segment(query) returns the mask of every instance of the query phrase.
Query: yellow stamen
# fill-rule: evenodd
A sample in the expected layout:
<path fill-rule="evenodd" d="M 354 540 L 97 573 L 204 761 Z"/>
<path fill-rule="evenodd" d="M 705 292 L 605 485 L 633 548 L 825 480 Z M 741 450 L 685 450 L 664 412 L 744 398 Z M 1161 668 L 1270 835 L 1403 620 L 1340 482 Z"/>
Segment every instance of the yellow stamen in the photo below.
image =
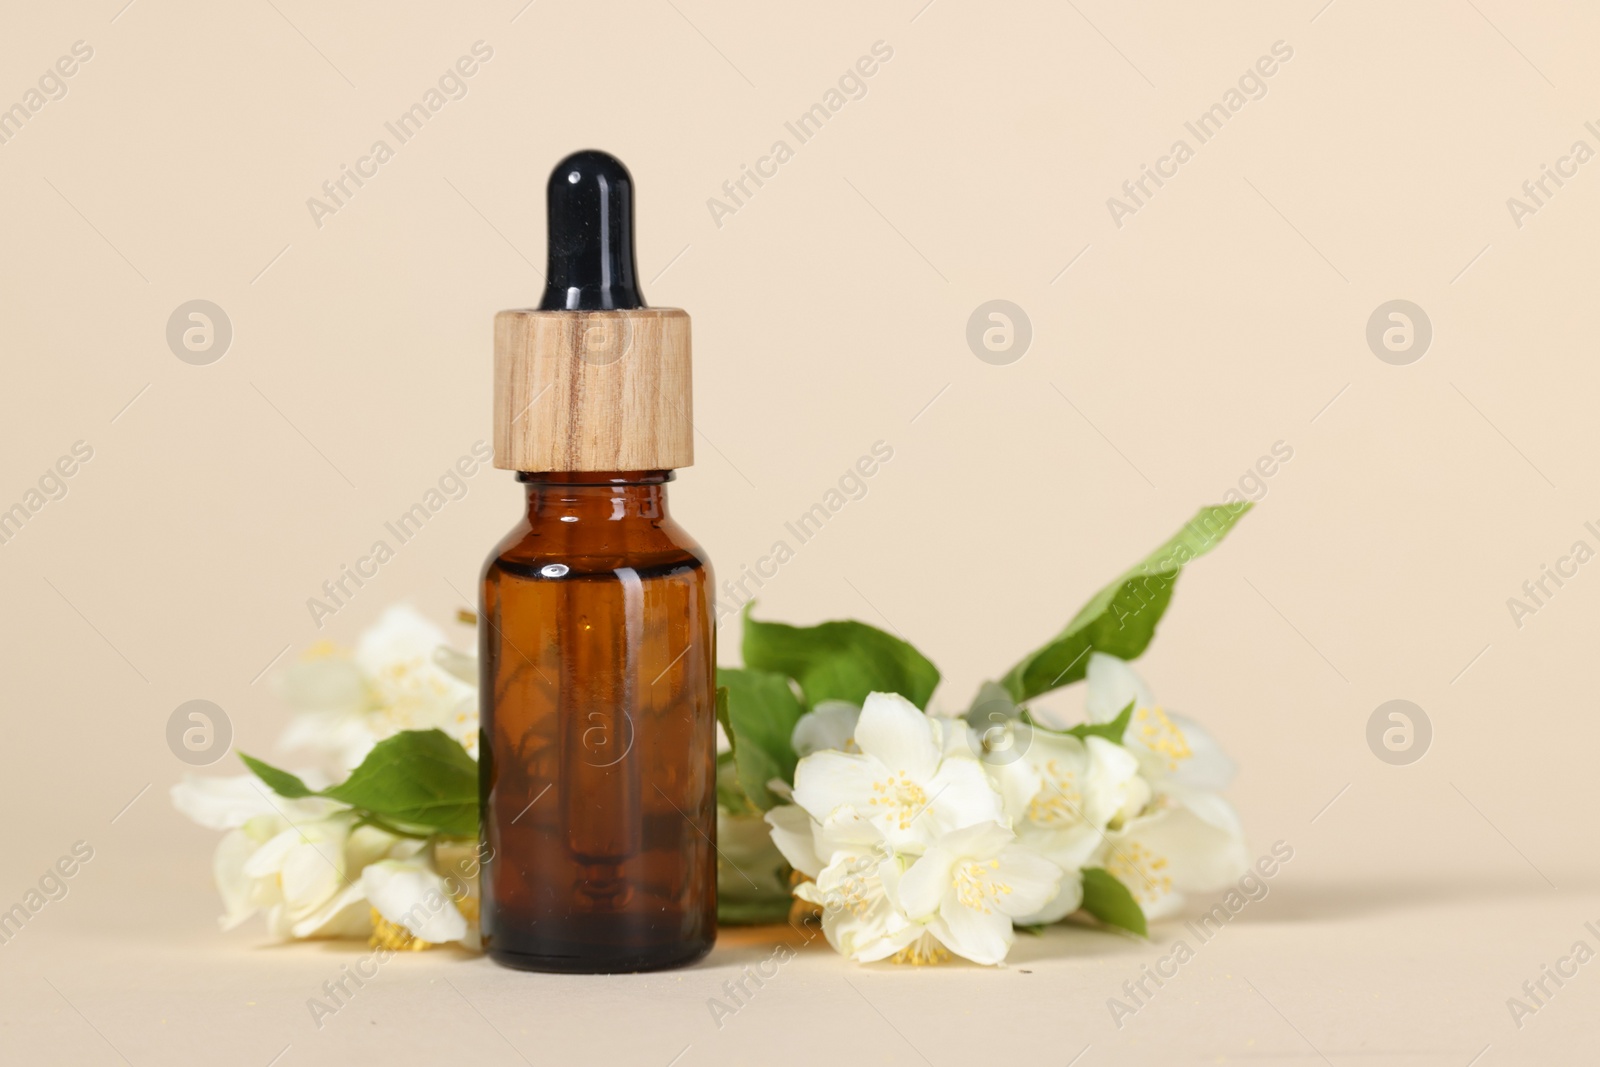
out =
<path fill-rule="evenodd" d="M 1137 708 L 1132 719 L 1136 737 L 1150 749 L 1166 758 L 1169 770 L 1176 770 L 1180 762 L 1191 757 L 1193 753 L 1182 731 L 1174 724 L 1161 707 Z"/>
<path fill-rule="evenodd" d="M 912 821 L 928 804 L 928 798 L 921 786 L 911 780 L 903 770 L 873 784 L 872 789 L 877 795 L 869 799 L 870 806 L 886 808 L 886 814 L 903 830 L 909 830 Z"/>
<path fill-rule="evenodd" d="M 421 951 L 436 947 L 434 943 L 427 942 L 410 933 L 405 927 L 384 918 L 375 907 L 370 909 L 373 931 L 369 939 L 369 946 L 373 948 L 381 948 L 393 951 Z"/>
<path fill-rule="evenodd" d="M 1123 842 L 1113 848 L 1106 864 L 1107 871 L 1117 878 L 1141 904 L 1151 903 L 1171 892 L 1173 885 L 1172 878 L 1166 873 L 1168 861 L 1137 842 Z"/>
<path fill-rule="evenodd" d="M 908 963 L 915 966 L 934 965 L 950 961 L 951 953 L 928 934 L 924 934 L 916 941 L 895 953 L 891 958 L 892 962 L 900 964 Z"/>
<path fill-rule="evenodd" d="M 964 906 L 984 914 L 991 914 L 990 902 L 1013 892 L 1013 888 L 1007 883 L 994 879 L 991 872 L 999 869 L 998 859 L 992 859 L 986 862 L 970 861 L 957 865 L 953 874 L 958 902 Z"/>
<path fill-rule="evenodd" d="M 1082 820 L 1083 800 L 1074 771 L 1062 767 L 1057 759 L 1050 759 L 1040 770 L 1045 781 L 1029 805 L 1026 818 L 1040 826 L 1059 827 L 1074 824 Z"/>

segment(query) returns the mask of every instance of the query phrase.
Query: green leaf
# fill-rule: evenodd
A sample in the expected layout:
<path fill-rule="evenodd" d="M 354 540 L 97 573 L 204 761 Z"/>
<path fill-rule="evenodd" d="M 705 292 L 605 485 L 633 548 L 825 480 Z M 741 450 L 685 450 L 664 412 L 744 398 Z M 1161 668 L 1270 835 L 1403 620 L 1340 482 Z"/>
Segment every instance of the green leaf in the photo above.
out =
<path fill-rule="evenodd" d="M 1014 925 L 1014 929 L 1017 933 L 1037 937 L 1042 937 L 1046 928 L 1046 924 L 1038 923 L 1040 924 L 1022 924 Z"/>
<path fill-rule="evenodd" d="M 794 899 L 787 893 L 760 898 L 743 899 L 725 894 L 719 887 L 717 907 L 717 917 L 719 925 L 735 926 L 746 925 L 764 925 L 786 922 Z"/>
<path fill-rule="evenodd" d="M 767 783 L 774 778 L 792 781 L 796 760 L 791 739 L 795 724 L 803 713 L 803 708 L 791 689 L 789 678 L 784 675 L 761 670 L 719 668 L 716 675 L 719 687 L 718 714 L 732 744 L 737 784 L 750 804 L 763 812 L 781 801 L 768 790 Z"/>
<path fill-rule="evenodd" d="M 1083 740 L 1090 736 L 1096 736 L 1120 745 L 1123 741 L 1136 702 L 1131 701 L 1111 722 L 1097 724 L 1082 723 L 1065 730 L 1055 730 L 1039 725 L 1025 709 L 1021 713 L 1021 718 L 1033 728 L 1046 733 L 1071 736 Z"/>
<path fill-rule="evenodd" d="M 744 815 L 759 812 L 744 791 L 737 778 L 737 765 L 734 750 L 730 747 L 730 751 L 718 753 L 716 763 L 716 791 L 718 808 L 734 815 Z M 715 691 L 715 708 L 717 719 L 731 746 L 735 744 L 728 709 L 728 691 L 726 686 L 718 686 Z"/>
<path fill-rule="evenodd" d="M 477 765 L 460 744 L 438 729 L 423 731 L 405 731 L 380 741 L 344 783 L 321 791 L 321 795 L 377 816 L 379 820 L 402 829 L 430 831 L 453 837 L 477 836 L 479 796 Z"/>
<path fill-rule="evenodd" d="M 313 791 L 298 777 L 241 752 L 240 757 L 250 770 L 278 795 L 291 799 L 298 799 L 314 795 Z"/>
<path fill-rule="evenodd" d="M 1017 703 L 1084 678 L 1091 649 L 1129 661 L 1143 653 L 1154 636 L 1156 627 L 1171 600 L 1174 585 L 1185 564 L 1213 549 L 1252 505 L 1244 502 L 1202 508 L 1179 532 L 1135 566 L 1098 592 L 1052 641 L 1023 658 L 1000 681 Z"/>
<path fill-rule="evenodd" d="M 729 694 L 727 686 L 719 684 L 715 687 L 714 704 L 716 718 L 729 738 L 730 744 L 733 744 L 732 731 L 728 708 Z M 719 674 L 723 668 L 718 668 Z M 719 761 L 724 757 L 719 756 Z"/>
<path fill-rule="evenodd" d="M 716 798 L 718 808 L 735 815 L 754 814 L 759 811 L 744 792 L 737 778 L 737 765 L 732 752 L 719 754 L 717 761 L 716 782 Z"/>
<path fill-rule="evenodd" d="M 1122 882 L 1103 868 L 1084 868 L 1082 872 L 1083 894 L 1081 909 L 1106 925 L 1127 930 L 1141 937 L 1148 937 L 1147 923 L 1143 912 L 1133 895 Z"/>
<path fill-rule="evenodd" d="M 935 666 L 909 643 L 867 624 L 851 620 L 826 622 L 809 628 L 755 620 L 747 606 L 744 616 L 743 657 L 747 667 L 783 674 L 798 680 L 808 707 L 832 698 L 860 705 L 868 694 L 875 691 L 897 693 L 924 709 L 941 676 Z"/>
<path fill-rule="evenodd" d="M 790 890 L 792 869 L 772 840 L 771 828 L 759 812 L 739 816 L 719 811 L 717 846 L 717 912 L 719 924 L 745 925 L 786 921 L 794 899 Z"/>
<path fill-rule="evenodd" d="M 343 784 L 313 792 L 300 778 L 242 753 L 241 757 L 251 771 L 278 794 L 291 799 L 319 796 L 349 805 L 360 817 L 360 821 L 400 835 L 470 838 L 478 836 L 478 765 L 461 745 L 438 729 L 423 731 L 403 731 L 379 742 Z"/>

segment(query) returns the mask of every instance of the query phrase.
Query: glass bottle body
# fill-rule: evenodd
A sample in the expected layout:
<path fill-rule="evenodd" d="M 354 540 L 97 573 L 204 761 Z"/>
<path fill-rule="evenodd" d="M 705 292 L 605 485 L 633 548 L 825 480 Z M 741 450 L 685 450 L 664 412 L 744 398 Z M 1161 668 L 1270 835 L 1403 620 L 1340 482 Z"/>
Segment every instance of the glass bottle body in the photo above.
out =
<path fill-rule="evenodd" d="M 705 954 L 715 939 L 715 661 L 711 571 L 702 551 L 667 514 L 665 487 L 671 472 L 525 475 L 527 515 L 489 557 L 481 580 L 481 683 L 482 926 L 486 951 L 500 963 L 527 969 L 572 972 L 636 971 L 683 965 Z"/>

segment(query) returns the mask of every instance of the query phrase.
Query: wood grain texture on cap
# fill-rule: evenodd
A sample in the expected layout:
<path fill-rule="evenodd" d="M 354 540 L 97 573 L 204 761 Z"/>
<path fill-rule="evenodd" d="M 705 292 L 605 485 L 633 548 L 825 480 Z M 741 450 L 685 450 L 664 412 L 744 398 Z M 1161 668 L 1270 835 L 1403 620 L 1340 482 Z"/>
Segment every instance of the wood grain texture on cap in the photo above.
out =
<path fill-rule="evenodd" d="M 498 468 L 532 472 L 620 471 L 675 469 L 693 464 L 690 318 L 682 309 L 644 308 L 627 310 L 579 311 L 507 310 L 495 318 L 494 464 Z"/>

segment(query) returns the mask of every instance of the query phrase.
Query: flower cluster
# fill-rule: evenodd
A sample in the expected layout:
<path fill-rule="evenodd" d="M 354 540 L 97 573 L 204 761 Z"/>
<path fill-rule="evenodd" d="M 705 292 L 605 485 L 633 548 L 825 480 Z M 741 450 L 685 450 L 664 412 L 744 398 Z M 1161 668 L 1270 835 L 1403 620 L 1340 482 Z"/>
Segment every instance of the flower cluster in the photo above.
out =
<path fill-rule="evenodd" d="M 985 687 L 961 718 L 923 712 L 942 679 L 937 667 L 904 639 L 852 619 L 796 627 L 743 614 L 742 667 L 717 669 L 718 917 L 725 924 L 780 921 L 797 898 L 820 911 L 828 942 L 851 959 L 930 962 L 956 955 L 987 965 L 1003 961 L 1019 928 L 1033 929 L 1077 913 L 1136 933 L 1182 906 L 1185 893 L 1210 891 L 1235 881 L 1248 865 L 1238 818 L 1220 794 L 1234 767 L 1199 726 L 1164 710 L 1125 661 L 1091 650 L 1108 633 L 1122 656 L 1137 657 L 1149 647 L 1182 569 L 1220 544 L 1250 505 L 1207 506 L 1155 551 L 1100 589 L 1058 632 Z M 270 931 L 281 938 L 362 937 L 389 949 L 477 943 L 479 832 L 477 662 L 447 647 L 442 632 L 405 607 L 387 612 L 350 655 L 321 645 L 281 677 L 279 691 L 296 712 L 280 744 L 307 761 L 298 775 L 244 755 L 253 776 L 185 780 L 171 790 L 178 810 L 223 835 L 213 862 L 228 929 L 264 911 Z M 1082 680 L 1087 684 L 1083 722 L 1061 722 L 1031 701 Z"/>
<path fill-rule="evenodd" d="M 405 730 L 442 729 L 476 758 L 479 738 L 477 660 L 450 647 L 442 630 L 405 604 L 389 608 L 361 637 L 350 655 L 325 642 L 316 645 L 277 679 L 277 691 L 295 713 L 280 740 L 280 749 L 306 755 L 322 771 L 336 776 L 356 768 L 377 742 Z"/>
<path fill-rule="evenodd" d="M 1058 730 L 1018 709 L 1000 686 L 986 685 L 964 720 L 927 715 L 900 695 L 872 692 L 861 707 L 836 701 L 821 702 L 795 725 L 792 742 L 799 757 L 787 803 L 766 812 L 774 844 L 805 880 L 794 894 L 820 908 L 824 933 L 835 950 L 857 961 L 932 962 L 955 955 L 986 965 L 1004 960 L 1018 927 L 1056 922 L 1085 906 L 1086 872 L 1096 872 L 1123 886 L 1146 918 L 1160 918 L 1182 907 L 1183 894 L 1219 888 L 1238 878 L 1249 864 L 1239 823 L 1230 805 L 1217 793 L 1233 775 L 1232 765 L 1198 725 L 1162 709 L 1130 666 L 1117 658 L 1095 653 L 1087 666 L 1086 724 Z"/>
<path fill-rule="evenodd" d="M 389 947 L 418 948 L 441 943 L 477 944 L 477 858 L 475 842 L 399 835 L 366 823 L 349 805 L 317 796 L 291 798 L 275 794 L 259 777 L 244 774 L 236 777 L 187 778 L 171 789 L 175 807 L 200 825 L 225 833 L 214 855 L 213 874 L 223 901 L 222 929 L 230 929 L 263 912 L 271 935 L 279 938 L 368 937 Z M 278 687 L 295 712 L 279 747 L 304 755 L 312 766 L 300 776 L 313 787 L 344 776 L 364 761 L 378 743 L 405 730 L 441 729 L 474 754 L 477 746 L 476 661 L 446 647 L 444 633 L 407 606 L 391 608 L 361 639 L 352 656 L 321 646 L 285 672 Z"/>

